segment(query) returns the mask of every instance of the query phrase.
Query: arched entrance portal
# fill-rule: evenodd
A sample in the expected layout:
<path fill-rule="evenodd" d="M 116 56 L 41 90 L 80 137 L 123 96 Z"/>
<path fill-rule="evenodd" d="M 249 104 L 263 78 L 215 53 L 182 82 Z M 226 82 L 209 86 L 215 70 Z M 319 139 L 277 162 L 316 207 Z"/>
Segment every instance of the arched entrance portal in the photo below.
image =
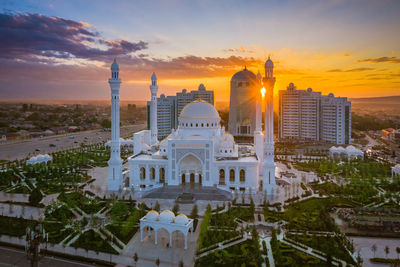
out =
<path fill-rule="evenodd" d="M 197 157 L 192 154 L 188 154 L 180 161 L 179 166 L 179 172 L 182 178 L 181 180 L 181 184 L 188 184 L 193 185 L 202 183 L 202 163 Z"/>

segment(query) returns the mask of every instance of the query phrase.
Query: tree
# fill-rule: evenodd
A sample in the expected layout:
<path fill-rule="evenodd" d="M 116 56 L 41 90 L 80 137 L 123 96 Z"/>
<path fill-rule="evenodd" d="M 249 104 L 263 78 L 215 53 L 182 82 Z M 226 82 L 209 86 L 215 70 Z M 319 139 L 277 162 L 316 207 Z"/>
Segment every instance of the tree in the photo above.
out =
<path fill-rule="evenodd" d="M 111 128 L 111 121 L 109 119 L 105 119 L 101 122 L 101 126 L 104 128 Z"/>
<path fill-rule="evenodd" d="M 177 203 L 175 203 L 172 210 L 173 213 L 176 214 L 179 212 L 179 204 Z"/>
<path fill-rule="evenodd" d="M 155 263 L 156 263 L 157 266 L 161 265 L 160 264 L 160 260 L 161 259 L 157 258 Z"/>
<path fill-rule="evenodd" d="M 190 218 L 195 219 L 198 217 L 198 209 L 197 204 L 195 204 L 192 209 L 191 213 L 190 214 Z"/>
<path fill-rule="evenodd" d="M 388 246 L 385 246 L 385 251 L 386 257 L 386 259 L 388 255 L 390 251 L 390 250 Z"/>
<path fill-rule="evenodd" d="M 154 211 L 155 209 L 158 213 L 160 210 L 160 205 L 158 201 L 157 200 L 154 207 Z"/>
<path fill-rule="evenodd" d="M 133 258 L 135 262 L 135 266 L 136 265 L 139 258 L 138 257 L 137 253 L 135 251 L 135 253 Z"/>
<path fill-rule="evenodd" d="M 400 247 L 396 247 L 396 250 L 398 257 L 399 260 L 400 248 Z"/>
<path fill-rule="evenodd" d="M 371 250 L 374 254 L 374 258 L 375 258 L 375 254 L 377 249 L 377 247 L 375 243 L 371 248 Z"/>
<path fill-rule="evenodd" d="M 42 200 L 43 196 L 39 189 L 36 187 L 31 193 L 29 197 L 29 203 L 33 206 L 37 206 L 40 202 Z"/>

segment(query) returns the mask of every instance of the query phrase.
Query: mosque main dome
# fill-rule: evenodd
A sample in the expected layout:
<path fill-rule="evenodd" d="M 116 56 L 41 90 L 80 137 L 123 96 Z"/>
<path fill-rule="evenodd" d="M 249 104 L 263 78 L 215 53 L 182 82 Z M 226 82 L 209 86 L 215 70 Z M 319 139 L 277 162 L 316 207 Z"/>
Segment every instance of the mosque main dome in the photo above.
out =
<path fill-rule="evenodd" d="M 197 100 L 193 102 L 186 105 L 183 109 L 180 115 L 180 118 L 188 118 L 193 119 L 198 118 L 205 119 L 203 118 L 214 119 L 219 119 L 219 115 L 217 111 L 214 106 L 202 100 Z"/>

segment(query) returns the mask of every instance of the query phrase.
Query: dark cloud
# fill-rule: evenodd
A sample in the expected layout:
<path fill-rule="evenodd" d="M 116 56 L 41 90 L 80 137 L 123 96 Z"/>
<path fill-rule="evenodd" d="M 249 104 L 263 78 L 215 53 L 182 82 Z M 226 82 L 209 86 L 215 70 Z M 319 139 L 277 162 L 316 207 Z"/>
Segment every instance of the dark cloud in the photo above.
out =
<path fill-rule="evenodd" d="M 393 56 L 391 57 L 387 57 L 371 58 L 359 60 L 357 61 L 359 62 L 378 63 L 385 63 L 400 64 L 400 58 Z"/>
<path fill-rule="evenodd" d="M 50 57 L 63 59 L 72 57 L 88 59 L 107 60 L 113 57 L 120 56 L 126 56 L 131 53 L 148 48 L 148 43 L 141 41 L 135 43 L 124 40 L 106 40 L 94 29 L 88 24 L 71 20 L 55 17 L 48 17 L 40 14 L 20 13 L 4 13 L 0 15 L 0 58 L 8 58 L 30 60 L 38 56 Z M 104 47 L 103 49 L 98 47 Z"/>
<path fill-rule="evenodd" d="M 365 71 L 376 70 L 373 68 L 355 68 L 346 70 L 340 69 L 333 69 L 326 71 L 329 72 L 358 72 Z"/>

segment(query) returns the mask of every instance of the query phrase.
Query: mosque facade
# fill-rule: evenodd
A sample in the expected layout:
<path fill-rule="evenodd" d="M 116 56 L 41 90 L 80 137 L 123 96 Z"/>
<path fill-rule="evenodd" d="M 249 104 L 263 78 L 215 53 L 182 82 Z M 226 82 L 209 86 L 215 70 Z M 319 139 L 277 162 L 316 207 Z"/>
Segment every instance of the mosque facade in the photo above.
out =
<path fill-rule="evenodd" d="M 275 80 L 272 75 L 273 64 L 270 58 L 266 65 L 266 76 L 263 81 L 268 88 L 266 97 L 261 98 L 262 80 L 246 69 L 233 75 L 236 80 L 239 76 L 246 87 L 246 81 L 258 92 L 251 92 L 254 96 L 249 102 L 254 110 L 254 114 L 250 114 L 247 121 L 251 126 L 247 133 L 253 132 L 254 144 L 236 144 L 234 137 L 221 124 L 221 119 L 215 107 L 209 103 L 199 99 L 187 104 L 180 113 L 177 129 L 172 130 L 171 134 L 159 142 L 154 133 L 157 133 L 156 124 L 151 125 L 150 129 L 135 133 L 133 137 L 134 149 L 133 155 L 128 158 L 129 168 L 128 183 L 120 180 L 118 185 L 109 185 L 109 189 L 128 185 L 136 190 L 149 190 L 165 186 L 195 185 L 207 187 L 214 187 L 231 192 L 240 191 L 248 193 L 262 191 L 273 195 L 275 191 L 275 166 L 273 152 L 274 147 L 272 126 L 273 122 L 272 110 L 272 93 Z M 151 101 L 156 101 L 157 83 L 157 78 L 154 73 L 151 78 Z M 263 134 L 261 124 L 262 104 L 263 100 L 271 102 L 266 104 L 265 130 Z M 151 118 L 156 121 L 157 111 L 151 108 Z M 109 183 L 117 180 L 109 179 Z M 153 102 L 152 107 L 157 104 Z M 248 82 L 244 79 L 248 77 Z"/>

